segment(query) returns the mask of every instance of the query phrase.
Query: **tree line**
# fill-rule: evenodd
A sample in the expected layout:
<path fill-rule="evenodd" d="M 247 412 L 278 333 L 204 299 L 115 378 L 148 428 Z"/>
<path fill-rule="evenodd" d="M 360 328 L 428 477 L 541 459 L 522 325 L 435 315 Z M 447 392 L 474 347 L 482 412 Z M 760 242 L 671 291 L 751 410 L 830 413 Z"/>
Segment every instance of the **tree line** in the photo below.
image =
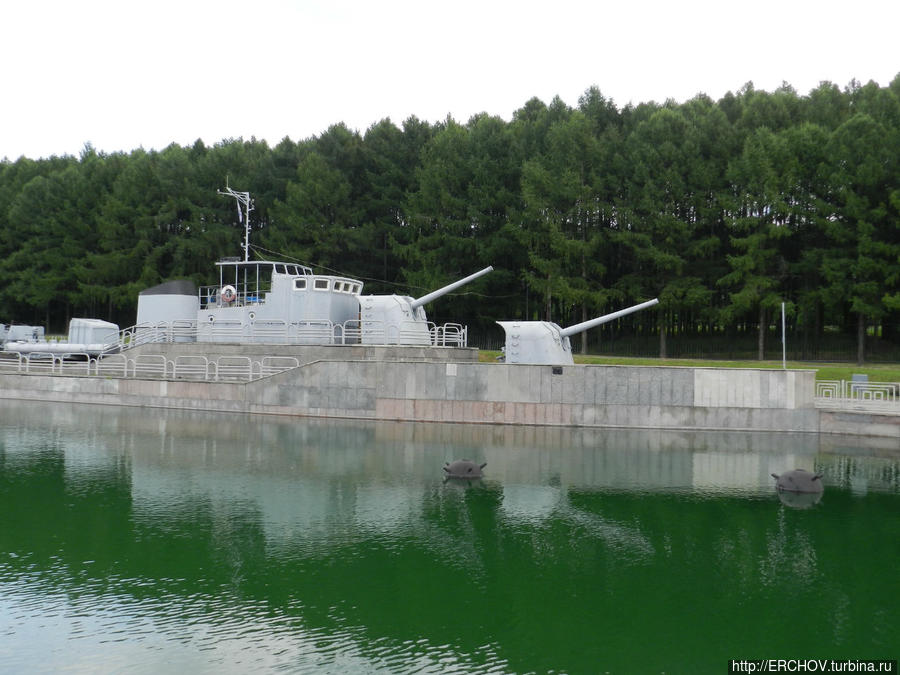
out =
<path fill-rule="evenodd" d="M 900 74 L 887 87 L 853 81 L 842 89 L 828 81 L 802 96 L 787 84 L 770 93 L 747 85 L 715 101 L 702 94 L 688 101 L 617 106 L 593 86 L 572 107 L 559 100 L 529 100 L 507 120 L 481 113 L 462 124 L 451 118 L 433 124 L 411 117 L 398 126 L 386 118 L 361 133 L 337 123 L 319 136 L 296 142 L 286 138 L 273 147 L 254 138 L 107 154 L 86 145 L 80 155 L 0 161 L 0 322 L 40 323 L 61 333 L 72 316 L 104 318 L 125 326 L 134 322 L 138 292 L 168 279 L 184 278 L 208 285 L 217 258 L 239 254 L 243 233 L 233 203 L 215 193 L 225 183 L 254 197 L 251 238 L 257 256 L 290 259 L 366 281 L 365 293 L 423 294 L 490 264 L 496 271 L 427 308 L 431 319 L 464 321 L 473 331 L 488 330 L 496 319 L 547 319 L 566 326 L 657 296 L 659 306 L 618 321 L 615 330 L 653 336 L 662 357 L 675 341 L 701 335 L 754 336 L 760 359 L 783 302 L 792 331 L 810 345 L 830 331 L 853 336 L 861 362 L 872 339 L 897 342 L 900 311 Z M 587 333 L 574 346 L 587 348 Z"/>

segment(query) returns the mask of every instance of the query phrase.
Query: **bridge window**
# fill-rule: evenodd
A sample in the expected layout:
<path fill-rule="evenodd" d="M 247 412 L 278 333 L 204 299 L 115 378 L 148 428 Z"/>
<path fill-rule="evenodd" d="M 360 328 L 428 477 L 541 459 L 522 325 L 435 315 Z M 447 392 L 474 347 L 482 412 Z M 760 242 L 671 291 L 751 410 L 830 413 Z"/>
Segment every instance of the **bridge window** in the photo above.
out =
<path fill-rule="evenodd" d="M 306 278 L 295 278 L 294 281 L 294 290 L 306 290 L 307 285 L 306 284 Z"/>
<path fill-rule="evenodd" d="M 315 290 L 329 290 L 329 279 L 316 278 L 314 282 L 314 286 Z"/>

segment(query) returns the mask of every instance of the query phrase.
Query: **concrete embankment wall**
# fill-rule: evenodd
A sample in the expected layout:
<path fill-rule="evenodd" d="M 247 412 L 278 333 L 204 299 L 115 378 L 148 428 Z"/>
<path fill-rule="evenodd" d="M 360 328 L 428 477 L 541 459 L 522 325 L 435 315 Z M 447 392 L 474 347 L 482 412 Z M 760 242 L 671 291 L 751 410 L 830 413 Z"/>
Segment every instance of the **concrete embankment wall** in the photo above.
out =
<path fill-rule="evenodd" d="M 819 432 L 819 414 L 813 405 L 814 375 L 812 371 L 616 366 L 541 366 L 468 362 L 397 362 L 386 360 L 319 360 L 270 377 L 247 383 L 202 382 L 0 374 L 0 397 L 10 398 L 239 412 L 370 419 L 571 426 Z"/>
<path fill-rule="evenodd" d="M 548 366 L 479 364 L 320 362 L 308 365 L 299 381 L 281 383 L 286 374 L 273 379 L 270 388 L 259 392 L 259 399 L 267 409 L 308 409 L 311 414 L 405 420 L 519 424 L 749 430 L 818 431 L 817 413 L 812 400 L 814 373 L 810 371 L 781 371 L 611 366 Z"/>
<path fill-rule="evenodd" d="M 891 414 L 867 412 L 863 410 L 856 411 L 819 409 L 819 429 L 821 433 L 838 434 L 844 434 L 852 436 L 867 436 L 897 439 L 897 449 L 900 449 L 900 414 Z"/>

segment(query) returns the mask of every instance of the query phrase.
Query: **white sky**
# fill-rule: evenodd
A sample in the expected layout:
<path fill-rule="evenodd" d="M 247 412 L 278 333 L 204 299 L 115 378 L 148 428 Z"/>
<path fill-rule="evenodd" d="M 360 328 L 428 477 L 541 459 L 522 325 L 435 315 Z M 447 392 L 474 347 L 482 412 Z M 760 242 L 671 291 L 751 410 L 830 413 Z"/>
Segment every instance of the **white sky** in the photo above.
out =
<path fill-rule="evenodd" d="M 455 0 L 439 3 L 426 0 L 179 0 L 7 0 L 0 5 L 0 158 L 78 155 L 87 142 L 105 153 L 191 144 L 198 138 L 211 145 L 226 138 L 265 139 L 273 146 L 286 136 L 296 141 L 317 135 L 338 121 L 362 132 L 386 116 L 399 126 L 410 114 L 433 123 L 450 116 L 463 123 L 480 111 L 508 119 L 533 96 L 549 103 L 556 94 L 572 107 L 592 84 L 617 103 L 690 99 L 701 91 L 716 99 L 752 80 L 757 89 L 772 91 L 785 80 L 803 95 L 826 79 L 844 88 L 852 78 L 885 86 L 900 72 L 900 4 L 895 0 L 761 0 L 738 2 L 723 0 L 543 0 Z"/>

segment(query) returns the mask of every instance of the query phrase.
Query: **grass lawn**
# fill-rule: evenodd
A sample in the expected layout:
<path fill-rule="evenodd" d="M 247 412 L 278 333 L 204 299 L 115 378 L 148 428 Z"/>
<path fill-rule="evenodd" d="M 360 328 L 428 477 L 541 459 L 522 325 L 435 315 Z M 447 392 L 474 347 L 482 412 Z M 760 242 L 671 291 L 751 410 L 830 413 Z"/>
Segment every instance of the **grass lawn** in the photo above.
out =
<path fill-rule="evenodd" d="M 781 361 L 740 361 L 681 359 L 636 358 L 593 356 L 576 355 L 574 357 L 576 364 L 615 365 L 687 366 L 696 367 L 781 369 L 782 365 Z M 843 363 L 818 363 L 787 361 L 787 368 L 794 369 L 815 370 L 817 380 L 850 380 L 853 374 L 867 374 L 870 382 L 900 382 L 900 364 L 866 364 L 862 366 Z M 495 362 L 501 352 L 497 351 L 479 350 L 479 362 Z"/>

